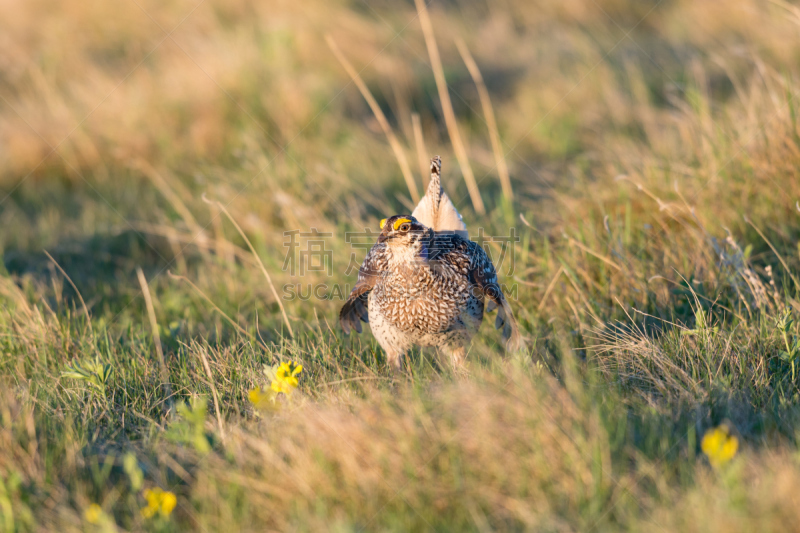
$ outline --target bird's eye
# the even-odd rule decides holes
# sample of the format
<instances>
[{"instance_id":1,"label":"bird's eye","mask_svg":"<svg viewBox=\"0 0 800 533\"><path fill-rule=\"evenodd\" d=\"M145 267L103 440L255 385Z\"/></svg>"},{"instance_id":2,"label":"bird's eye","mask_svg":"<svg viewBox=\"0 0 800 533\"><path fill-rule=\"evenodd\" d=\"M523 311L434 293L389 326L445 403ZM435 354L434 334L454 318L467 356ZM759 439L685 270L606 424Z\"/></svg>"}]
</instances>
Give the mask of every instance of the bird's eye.
<instances>
[{"instance_id":1,"label":"bird's eye","mask_svg":"<svg viewBox=\"0 0 800 533\"><path fill-rule=\"evenodd\" d=\"M398 228L400 232L408 232L410 229L410 224L408 223L404 223Z\"/></svg>"}]
</instances>

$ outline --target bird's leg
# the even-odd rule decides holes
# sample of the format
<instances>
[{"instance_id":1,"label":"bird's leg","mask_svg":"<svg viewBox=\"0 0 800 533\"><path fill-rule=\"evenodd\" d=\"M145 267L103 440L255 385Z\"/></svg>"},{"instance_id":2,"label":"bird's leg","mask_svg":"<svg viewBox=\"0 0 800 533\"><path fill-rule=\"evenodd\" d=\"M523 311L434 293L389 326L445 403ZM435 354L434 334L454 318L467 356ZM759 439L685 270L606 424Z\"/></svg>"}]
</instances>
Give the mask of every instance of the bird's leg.
<instances>
[{"instance_id":1,"label":"bird's leg","mask_svg":"<svg viewBox=\"0 0 800 533\"><path fill-rule=\"evenodd\" d=\"M387 356L387 360L389 364L392 371L396 373L402 370L403 357L404 353L401 351L393 349L386 350Z\"/></svg>"},{"instance_id":2,"label":"bird's leg","mask_svg":"<svg viewBox=\"0 0 800 533\"><path fill-rule=\"evenodd\" d=\"M456 346L447 346L444 350L449 356L454 370L463 370L466 357L466 347L462 345L458 345Z\"/></svg>"}]
</instances>

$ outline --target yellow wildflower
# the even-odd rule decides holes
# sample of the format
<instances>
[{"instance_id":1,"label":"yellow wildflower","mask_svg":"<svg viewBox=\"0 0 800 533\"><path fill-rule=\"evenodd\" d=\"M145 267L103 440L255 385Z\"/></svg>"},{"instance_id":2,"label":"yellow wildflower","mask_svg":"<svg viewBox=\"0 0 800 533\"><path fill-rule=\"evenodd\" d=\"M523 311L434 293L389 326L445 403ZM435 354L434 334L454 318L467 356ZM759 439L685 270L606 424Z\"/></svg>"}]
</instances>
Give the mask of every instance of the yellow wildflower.
<instances>
[{"instance_id":1,"label":"yellow wildflower","mask_svg":"<svg viewBox=\"0 0 800 533\"><path fill-rule=\"evenodd\" d=\"M166 517L170 515L177 503L177 499L174 493L157 488L151 489L144 490L144 496L148 503L147 507L142 508L141 513L145 518L151 518L158 512L161 516Z\"/></svg>"},{"instance_id":2,"label":"yellow wildflower","mask_svg":"<svg viewBox=\"0 0 800 533\"><path fill-rule=\"evenodd\" d=\"M248 393L248 398L250 402L256 406L262 401L264 394L261 388L257 387L258 388L251 389Z\"/></svg>"},{"instance_id":3,"label":"yellow wildflower","mask_svg":"<svg viewBox=\"0 0 800 533\"><path fill-rule=\"evenodd\" d=\"M707 431L702 439L701 446L703 453L707 456L710 463L714 468L718 468L729 462L736 454L738 450L738 440L736 436L730 434L730 430L727 425L723 424L718 427Z\"/></svg>"},{"instance_id":4,"label":"yellow wildflower","mask_svg":"<svg viewBox=\"0 0 800 533\"><path fill-rule=\"evenodd\" d=\"M271 384L271 389L277 393L283 392L284 394L289 395L299 384L299 380L297 376L301 373L303 369L302 365L297 364L293 361L285 362L280 364L276 372L276 377Z\"/></svg>"},{"instance_id":5,"label":"yellow wildflower","mask_svg":"<svg viewBox=\"0 0 800 533\"><path fill-rule=\"evenodd\" d=\"M93 503L85 509L84 513L84 517L86 521L92 524L98 524L103 516L103 510L97 503Z\"/></svg>"},{"instance_id":6,"label":"yellow wildflower","mask_svg":"<svg viewBox=\"0 0 800 533\"><path fill-rule=\"evenodd\" d=\"M275 400L276 392L272 390L264 390L260 387L256 387L248 392L248 398L255 408L259 410L271 410L276 408Z\"/></svg>"}]
</instances>

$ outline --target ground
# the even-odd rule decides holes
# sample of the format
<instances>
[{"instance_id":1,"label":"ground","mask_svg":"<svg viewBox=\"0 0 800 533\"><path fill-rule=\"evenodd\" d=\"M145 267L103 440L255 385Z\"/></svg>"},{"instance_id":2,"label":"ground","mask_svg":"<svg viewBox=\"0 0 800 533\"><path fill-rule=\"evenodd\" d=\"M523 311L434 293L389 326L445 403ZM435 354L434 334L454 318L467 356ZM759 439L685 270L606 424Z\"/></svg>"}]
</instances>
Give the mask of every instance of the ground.
<instances>
[{"instance_id":1,"label":"ground","mask_svg":"<svg viewBox=\"0 0 800 533\"><path fill-rule=\"evenodd\" d=\"M0 5L0 531L466 531L787 531L800 522L800 392L800 139L797 114L800 85L800 8L782 1L714 0L433 1L421 18L413 2L256 2L241 0L11 1ZM336 317L379 219L412 210L430 155L442 155L444 185L475 238L491 252L526 339L521 352L505 354L491 314L468 352L466 371L454 373L433 350L413 351L404 374L393 374L370 332L344 337ZM465 49L475 60L497 121L490 117ZM431 62L427 15L441 59ZM467 189L471 169L484 209ZM436 78L446 80L451 104L442 101ZM503 191L503 161L508 167L511 188Z\"/></svg>"}]
</instances>

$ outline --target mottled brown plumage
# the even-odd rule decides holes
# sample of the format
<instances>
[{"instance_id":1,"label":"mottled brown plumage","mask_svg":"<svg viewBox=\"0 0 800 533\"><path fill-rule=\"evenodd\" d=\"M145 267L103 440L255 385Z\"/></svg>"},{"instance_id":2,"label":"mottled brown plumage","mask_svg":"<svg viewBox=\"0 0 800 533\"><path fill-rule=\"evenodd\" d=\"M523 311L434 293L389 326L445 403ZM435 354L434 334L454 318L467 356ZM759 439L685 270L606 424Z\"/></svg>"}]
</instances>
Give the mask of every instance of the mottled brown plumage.
<instances>
[{"instance_id":1,"label":"mottled brown plumage","mask_svg":"<svg viewBox=\"0 0 800 533\"><path fill-rule=\"evenodd\" d=\"M414 345L440 347L450 354L455 365L460 365L466 353L466 347L482 322L485 302L489 301L491 309L498 307L496 328L503 327L508 349L517 349L519 334L511 309L500 288L492 262L480 246L461 235L461 228L453 227L448 231L437 231L423 224L412 215L397 215L383 221L381 234L360 268L357 282L340 313L340 322L345 333L355 330L361 332L361 321L369 323L373 334L386 351L389 362L395 367L400 367L404 353ZM435 197L431 194L432 186L414 213L421 211L424 218L434 221L442 217L455 227L463 223L438 182L440 161L438 157L432 160L432 181L436 178ZM444 197L446 218L440 216L440 201Z\"/></svg>"}]
</instances>

